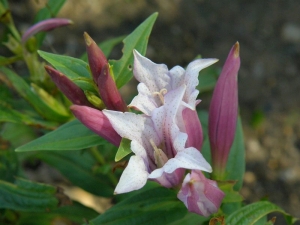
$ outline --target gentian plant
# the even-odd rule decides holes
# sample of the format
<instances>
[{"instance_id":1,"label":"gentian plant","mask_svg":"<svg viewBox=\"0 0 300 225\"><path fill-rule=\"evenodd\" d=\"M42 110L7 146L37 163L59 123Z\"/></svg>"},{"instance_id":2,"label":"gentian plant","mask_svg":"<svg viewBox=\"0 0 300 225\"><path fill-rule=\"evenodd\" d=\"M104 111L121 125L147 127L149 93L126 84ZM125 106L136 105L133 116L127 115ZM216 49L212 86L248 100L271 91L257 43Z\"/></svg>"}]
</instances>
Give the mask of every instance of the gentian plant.
<instances>
[{"instance_id":1,"label":"gentian plant","mask_svg":"<svg viewBox=\"0 0 300 225\"><path fill-rule=\"evenodd\" d=\"M72 24L71 20L59 18L49 18L54 15L46 12L51 8L56 14L65 1L50 1L37 17L36 23L21 35L15 27L6 1L0 1L1 22L8 28L5 45L15 56L1 58L0 78L3 82L0 108L3 138L12 145L1 151L0 182L0 220L1 224L119 224L242 224L274 224L275 218L268 221L267 214L271 212L281 212L289 225L297 220L277 206L265 200L247 205L243 205L243 198L239 193L242 183L245 167L244 150L242 129L238 111L238 74L240 66L240 46L237 41L230 50L226 61L218 78L205 68L214 66L218 59L194 58L186 67L176 66L170 69L164 64L157 64L145 57L149 36L158 14L154 13L150 16L127 37L120 37L97 44L86 32L82 35L86 45L86 53L79 59L38 50L42 43L46 31ZM61 188L28 180L18 163L37 161L42 161L57 169L71 183L95 195L111 199L113 206L102 214L66 196ZM127 103L118 90L132 79L138 82L136 95ZM28 77L24 79L7 66L22 59L28 67ZM107 57L114 46L122 41L124 45L122 58L118 60L108 60ZM209 111L201 110L201 101L198 94L205 91L212 93ZM9 134L17 129L26 134L32 134L27 140L18 141L19 135L14 139ZM13 91L22 97L23 108L19 107L13 95L6 94ZM38 55L46 61L48 65L38 60Z\"/></svg>"}]
</instances>

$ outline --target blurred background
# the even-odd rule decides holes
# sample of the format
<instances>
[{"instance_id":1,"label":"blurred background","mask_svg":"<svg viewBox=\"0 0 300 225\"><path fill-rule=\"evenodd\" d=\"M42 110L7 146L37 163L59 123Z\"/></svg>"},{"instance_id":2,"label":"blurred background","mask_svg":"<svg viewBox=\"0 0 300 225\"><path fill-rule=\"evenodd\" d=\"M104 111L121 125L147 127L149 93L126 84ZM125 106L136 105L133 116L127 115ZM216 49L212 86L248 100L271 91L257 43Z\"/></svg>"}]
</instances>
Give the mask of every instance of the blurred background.
<instances>
[{"instance_id":1,"label":"blurred background","mask_svg":"<svg viewBox=\"0 0 300 225\"><path fill-rule=\"evenodd\" d=\"M167 1L153 0L87 0L83 1L73 0L67 0L58 17L70 18L74 22L73 26L61 28L48 33L46 43L43 48L48 51L78 57L86 51L82 32L86 31L98 43L111 38L129 34L152 13L158 11L159 15L150 37L147 57L157 63L165 63L170 68L176 65L185 66L199 54L204 58L214 57L219 59L217 66L221 68L231 47L238 40L240 44L241 66L239 74L239 98L240 108L244 129L247 165L243 188L241 192L247 202L253 202L265 198L277 204L296 217L300 218L300 97L300 0L255 0L251 1L243 0L225 0L221 1L211 0L171 0ZM35 11L45 6L45 0L11 0L9 3L18 28L24 31L31 25ZM110 58L117 59L121 56L121 44L112 53ZM207 108L210 102L204 94L199 108Z\"/></svg>"}]
</instances>

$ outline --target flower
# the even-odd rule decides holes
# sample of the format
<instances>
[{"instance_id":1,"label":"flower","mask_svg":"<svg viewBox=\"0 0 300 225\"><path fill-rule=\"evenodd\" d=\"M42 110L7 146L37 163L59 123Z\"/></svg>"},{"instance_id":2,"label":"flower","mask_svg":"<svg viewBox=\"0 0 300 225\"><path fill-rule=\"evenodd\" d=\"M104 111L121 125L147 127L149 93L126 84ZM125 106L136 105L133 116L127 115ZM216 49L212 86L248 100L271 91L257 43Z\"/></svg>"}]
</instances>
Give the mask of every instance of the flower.
<instances>
[{"instance_id":1,"label":"flower","mask_svg":"<svg viewBox=\"0 0 300 225\"><path fill-rule=\"evenodd\" d=\"M187 174L184 180L181 188L177 196L186 206L190 212L193 212L206 217L212 214L217 212L225 195L218 187L216 181L208 179L203 175L201 171L192 170L192 172Z\"/></svg>"},{"instance_id":2,"label":"flower","mask_svg":"<svg viewBox=\"0 0 300 225\"><path fill-rule=\"evenodd\" d=\"M187 139L187 134L180 131L176 119L177 112L182 103L182 99L186 90L186 85L182 85L176 89L170 91L163 96L164 105L152 110L151 117L143 114L136 114L128 112L123 113L109 110L102 110L107 117L115 130L121 137L131 140L131 149L135 155L130 158L128 165L123 172L119 182L115 190L115 194L123 193L139 189L143 187L148 179L154 180L166 187L173 187L178 185L182 181L184 174L184 169L192 169L211 172L211 168L202 155L197 149L193 147L185 148L185 144Z\"/></svg>"},{"instance_id":3,"label":"flower","mask_svg":"<svg viewBox=\"0 0 300 225\"><path fill-rule=\"evenodd\" d=\"M170 71L165 64L156 64L151 61L134 50L134 68L133 72L136 79L140 82L138 86L138 94L132 101L129 106L130 107L137 109L147 115L151 115L152 111L163 104L163 96L170 91L175 89L182 85L186 85L186 89L182 100L183 102L178 111L177 120L183 120L179 122L179 130L188 134L188 139L186 143L186 147L194 147L201 151L203 140L202 127L196 111L196 105L201 101L196 99L199 93L196 87L199 84L198 77L200 71L218 61L217 59L199 59L195 60L188 65L186 70L179 66L175 66Z\"/></svg>"},{"instance_id":4,"label":"flower","mask_svg":"<svg viewBox=\"0 0 300 225\"><path fill-rule=\"evenodd\" d=\"M163 104L162 98L164 94L179 87L184 84L187 86L184 94L183 101L186 107L194 110L198 102L196 99L199 93L196 87L199 84L198 77L200 71L218 61L217 59L199 59L195 60L188 65L186 70L179 66L175 66L170 71L165 64L156 64L151 61L134 50L134 68L133 72L136 79L140 82L138 86L138 95L134 98L129 106L137 109L147 115L151 115L152 110Z\"/></svg>"},{"instance_id":5,"label":"flower","mask_svg":"<svg viewBox=\"0 0 300 225\"><path fill-rule=\"evenodd\" d=\"M214 170L213 174L216 178L221 179L224 174L228 157L235 135L238 112L238 94L237 79L238 71L240 66L239 47L238 41L232 48L228 56L214 90L210 106L209 113L209 137L211 149L212 157L212 163Z\"/></svg>"}]
</instances>

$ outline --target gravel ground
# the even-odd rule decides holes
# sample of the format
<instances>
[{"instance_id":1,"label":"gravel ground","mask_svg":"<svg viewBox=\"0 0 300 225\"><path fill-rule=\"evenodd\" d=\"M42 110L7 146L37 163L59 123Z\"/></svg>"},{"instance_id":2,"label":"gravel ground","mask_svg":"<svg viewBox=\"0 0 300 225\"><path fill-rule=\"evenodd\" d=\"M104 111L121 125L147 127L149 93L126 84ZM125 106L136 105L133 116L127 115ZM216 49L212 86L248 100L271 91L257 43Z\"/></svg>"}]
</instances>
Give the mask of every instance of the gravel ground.
<instances>
[{"instance_id":1,"label":"gravel ground","mask_svg":"<svg viewBox=\"0 0 300 225\"><path fill-rule=\"evenodd\" d=\"M82 1L68 0L59 16L72 19L76 24L71 27L52 31L48 36L47 43L58 52L74 56L78 56L84 52L83 32L87 31L97 42L113 37L129 33L149 15L158 10L159 16L150 38L147 56L156 62L166 63L170 67L178 64L185 65L200 53L204 57L215 57L220 59L219 66L223 64L230 48L236 41L240 42L242 63L239 75L239 95L242 119L244 124L247 166L242 193L248 203L267 197L293 215L300 218L300 116L299 112L300 100L298 93L300 89L300 1L294 0L269 0L263 1L229 0L217 1L193 0L187 1L179 0L161 1L157 0L151 1L134 0L126 1L113 0L109 1L101 0L92 0ZM19 26L25 29L30 21L28 10L34 10L43 5L43 1L10 1L13 13L16 17ZM120 54L116 51L112 53L112 58L118 58Z\"/></svg>"}]
</instances>

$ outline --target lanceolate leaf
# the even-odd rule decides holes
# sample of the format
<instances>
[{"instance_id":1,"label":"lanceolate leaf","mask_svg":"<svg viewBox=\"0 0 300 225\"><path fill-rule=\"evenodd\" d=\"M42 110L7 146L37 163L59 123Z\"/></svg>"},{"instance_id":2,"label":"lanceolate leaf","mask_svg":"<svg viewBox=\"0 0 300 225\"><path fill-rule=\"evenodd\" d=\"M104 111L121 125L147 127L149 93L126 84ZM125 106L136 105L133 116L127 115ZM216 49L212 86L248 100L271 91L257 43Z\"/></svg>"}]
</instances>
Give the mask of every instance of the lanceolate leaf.
<instances>
[{"instance_id":1,"label":"lanceolate leaf","mask_svg":"<svg viewBox=\"0 0 300 225\"><path fill-rule=\"evenodd\" d=\"M38 152L35 156L50 165L54 167L62 173L67 179L71 181L73 185L78 186L89 192L99 196L108 197L112 197L114 187L110 180L108 176L101 174L97 174L93 172L93 169L96 165L96 161L91 156L88 152L73 151L63 152L55 152Z\"/></svg>"},{"instance_id":2,"label":"lanceolate leaf","mask_svg":"<svg viewBox=\"0 0 300 225\"><path fill-rule=\"evenodd\" d=\"M17 148L16 151L26 151L47 150L79 150L106 143L108 142L94 133L87 128L81 123L76 119L63 125L56 130L49 133L22 146Z\"/></svg>"},{"instance_id":3,"label":"lanceolate leaf","mask_svg":"<svg viewBox=\"0 0 300 225\"><path fill-rule=\"evenodd\" d=\"M22 179L17 179L15 184L0 180L0 208L4 208L16 210L21 211L27 211L44 212L48 210L54 209L58 207L60 201L57 196L58 191L55 187L48 185L33 182Z\"/></svg>"},{"instance_id":4,"label":"lanceolate leaf","mask_svg":"<svg viewBox=\"0 0 300 225\"><path fill-rule=\"evenodd\" d=\"M27 212L23 212L19 214L18 224L27 225L42 225L65 224L80 224L85 220L87 220L95 217L99 214L93 210L82 205L76 202L74 202L71 204L73 205L60 207L56 209L49 212L33 213Z\"/></svg>"},{"instance_id":5,"label":"lanceolate leaf","mask_svg":"<svg viewBox=\"0 0 300 225\"><path fill-rule=\"evenodd\" d=\"M38 51L38 54L44 59L48 62L56 69L64 74L82 89L87 91L96 92L96 90L91 77L88 64L82 60L75 58L67 56L59 55L54 54L41 51Z\"/></svg>"},{"instance_id":6,"label":"lanceolate leaf","mask_svg":"<svg viewBox=\"0 0 300 225\"><path fill-rule=\"evenodd\" d=\"M161 187L154 188L144 191L139 191L136 195L132 196L116 205L108 210L103 214L96 218L92 220L87 224L92 225L121 225L144 224L151 225L164 224L168 224L181 218L184 217L187 211L183 203L178 200L176 196L176 191L168 189Z\"/></svg>"},{"instance_id":7,"label":"lanceolate leaf","mask_svg":"<svg viewBox=\"0 0 300 225\"><path fill-rule=\"evenodd\" d=\"M41 116L52 121L63 122L70 118L68 117L70 116L63 115L58 112L54 109L49 106L41 99L39 97L22 78L15 73L11 70L5 67L0 67L0 71L1 75L6 77L9 81L13 87L24 99L30 103Z\"/></svg>"},{"instance_id":8,"label":"lanceolate leaf","mask_svg":"<svg viewBox=\"0 0 300 225\"><path fill-rule=\"evenodd\" d=\"M118 60L110 60L109 63L114 67L112 67L116 82L118 88L122 87L125 84L131 79L133 75L132 71L133 65L133 50L135 49L143 55L145 55L149 37L154 23L159 13L154 13L149 17L140 25L128 36L123 40L124 46L122 59Z\"/></svg>"},{"instance_id":9,"label":"lanceolate leaf","mask_svg":"<svg viewBox=\"0 0 300 225\"><path fill-rule=\"evenodd\" d=\"M293 224L297 219L292 217L279 207L267 201L263 201L259 202L253 203L242 208L236 211L230 215L226 219L226 225L253 225L263 217L272 212L278 212L282 213L285 217L288 224Z\"/></svg>"}]
</instances>

